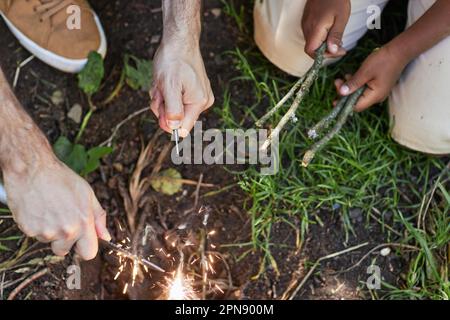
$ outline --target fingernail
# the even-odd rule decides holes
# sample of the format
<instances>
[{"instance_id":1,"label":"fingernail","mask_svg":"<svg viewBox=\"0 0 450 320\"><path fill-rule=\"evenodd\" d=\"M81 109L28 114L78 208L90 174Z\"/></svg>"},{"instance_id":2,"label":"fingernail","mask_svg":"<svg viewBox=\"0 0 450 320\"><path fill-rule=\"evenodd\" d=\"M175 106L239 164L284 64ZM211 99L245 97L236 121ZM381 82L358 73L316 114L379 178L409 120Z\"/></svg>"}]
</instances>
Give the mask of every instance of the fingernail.
<instances>
[{"instance_id":1,"label":"fingernail","mask_svg":"<svg viewBox=\"0 0 450 320\"><path fill-rule=\"evenodd\" d=\"M182 127L179 131L179 135L183 138L185 138L189 135L189 131L183 128Z\"/></svg>"},{"instance_id":2,"label":"fingernail","mask_svg":"<svg viewBox=\"0 0 450 320\"><path fill-rule=\"evenodd\" d=\"M340 89L340 93L343 95L347 95L348 94L350 90L348 86L347 85L343 85Z\"/></svg>"},{"instance_id":3,"label":"fingernail","mask_svg":"<svg viewBox=\"0 0 450 320\"><path fill-rule=\"evenodd\" d=\"M112 238L108 231L106 231L103 235L103 237L102 237L105 241L110 242Z\"/></svg>"},{"instance_id":4,"label":"fingernail","mask_svg":"<svg viewBox=\"0 0 450 320\"><path fill-rule=\"evenodd\" d=\"M338 52L339 48L338 45L334 44L331 44L329 47L329 51L334 54Z\"/></svg>"},{"instance_id":5,"label":"fingernail","mask_svg":"<svg viewBox=\"0 0 450 320\"><path fill-rule=\"evenodd\" d=\"M177 120L167 120L167 125L168 125L170 129L174 130L175 129L179 129L181 126L181 121Z\"/></svg>"}]
</instances>

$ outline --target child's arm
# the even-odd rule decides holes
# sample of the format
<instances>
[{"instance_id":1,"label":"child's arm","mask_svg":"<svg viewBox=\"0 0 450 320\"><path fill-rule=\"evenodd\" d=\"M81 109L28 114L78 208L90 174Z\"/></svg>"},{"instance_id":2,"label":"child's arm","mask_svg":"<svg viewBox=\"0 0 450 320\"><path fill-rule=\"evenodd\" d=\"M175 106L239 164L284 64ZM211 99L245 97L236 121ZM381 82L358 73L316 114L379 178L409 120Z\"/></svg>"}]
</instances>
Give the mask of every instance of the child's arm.
<instances>
[{"instance_id":1,"label":"child's arm","mask_svg":"<svg viewBox=\"0 0 450 320\"><path fill-rule=\"evenodd\" d=\"M433 6L418 20L409 28L379 50L369 56L354 76L348 78L346 82L337 79L336 84L338 91L341 95L349 95L365 84L368 88L360 99L355 107L356 111L361 111L375 104L383 101L390 93L393 87L396 83L406 65L416 58L421 54L431 48L450 35L450 1L446 0L437 0Z\"/></svg>"}]
</instances>

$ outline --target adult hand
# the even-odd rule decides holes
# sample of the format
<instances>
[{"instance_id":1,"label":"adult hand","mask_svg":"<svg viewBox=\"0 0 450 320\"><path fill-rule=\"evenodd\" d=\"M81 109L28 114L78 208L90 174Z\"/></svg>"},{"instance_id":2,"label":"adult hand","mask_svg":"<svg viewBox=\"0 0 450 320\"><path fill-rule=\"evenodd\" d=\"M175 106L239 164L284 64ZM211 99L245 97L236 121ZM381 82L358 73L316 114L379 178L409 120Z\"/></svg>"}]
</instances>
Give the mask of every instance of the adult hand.
<instances>
[{"instance_id":1,"label":"adult hand","mask_svg":"<svg viewBox=\"0 0 450 320\"><path fill-rule=\"evenodd\" d=\"M154 61L154 82L150 93L152 98L151 109L159 119L159 124L162 129L171 133L173 129L179 129L180 136L184 137L188 135L201 113L213 105L214 101L214 96L212 92L198 44L194 41L190 41L185 39L174 39L170 40L163 40L156 54Z\"/></svg>"},{"instance_id":2,"label":"adult hand","mask_svg":"<svg viewBox=\"0 0 450 320\"><path fill-rule=\"evenodd\" d=\"M38 163L32 167L28 167L20 173L3 167L3 176L8 199L8 205L18 226L27 236L34 237L41 242L50 243L53 251L56 255L65 256L75 244L77 253L85 260L93 259L96 255L98 250L98 237L108 241L112 239L106 227L106 214L97 200L93 191L87 182L55 158L51 153L43 157L38 157Z\"/></svg>"}]
</instances>

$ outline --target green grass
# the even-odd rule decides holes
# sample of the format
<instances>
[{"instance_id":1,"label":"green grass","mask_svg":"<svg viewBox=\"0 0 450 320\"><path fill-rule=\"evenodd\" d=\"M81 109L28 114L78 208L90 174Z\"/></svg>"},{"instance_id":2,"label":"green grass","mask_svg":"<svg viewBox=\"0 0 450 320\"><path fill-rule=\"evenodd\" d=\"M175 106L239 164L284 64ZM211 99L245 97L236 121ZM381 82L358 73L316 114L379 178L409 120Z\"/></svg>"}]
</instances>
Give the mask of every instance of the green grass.
<instances>
[{"instance_id":1,"label":"green grass","mask_svg":"<svg viewBox=\"0 0 450 320\"><path fill-rule=\"evenodd\" d=\"M301 158L311 143L306 136L307 130L329 110L336 95L333 82L336 77L346 73L355 71L366 56L379 45L373 38L366 37L356 49L340 62L321 71L319 78L297 113L298 122L287 126L280 138L280 153L282 160L280 172L272 176L260 176L258 168L252 168L240 173L240 185L249 195L251 199L247 208L252 220L252 247L265 253L260 272L268 262L276 269L276 262L271 255L272 244L270 236L272 225L278 222L290 223L292 216L301 221L300 232L303 240L310 224L321 223L318 208L330 212L338 206L344 222L343 231L348 242L354 231L349 214L350 208L360 208L365 212L367 223L375 221L381 224L387 240L416 245L421 248L420 253L413 256L403 287L395 288L390 284L385 284L391 293L385 297L396 298L449 298L448 271L439 269L436 256L442 255L449 241L448 200L447 185L441 184L437 190L446 195L447 204L437 204L428 210L429 222L427 231L418 230L416 224L423 200L429 192L431 176L445 167L445 162L441 159L410 151L395 143L389 136L389 125L386 104L375 106L368 111L354 116L345 126L341 133L321 152L307 169L301 167ZM223 128L254 127L254 123L265 111L274 106L296 80L285 75L270 64L254 46L247 42L228 54L232 56L237 76L227 84L221 108L216 108L223 121ZM226 11L236 22L245 39L251 39L250 34L240 26L245 20L243 8L233 9L233 0L226 3ZM394 223L388 226L384 221L384 214L393 214ZM287 108L283 108L270 122L276 124Z\"/></svg>"}]
</instances>

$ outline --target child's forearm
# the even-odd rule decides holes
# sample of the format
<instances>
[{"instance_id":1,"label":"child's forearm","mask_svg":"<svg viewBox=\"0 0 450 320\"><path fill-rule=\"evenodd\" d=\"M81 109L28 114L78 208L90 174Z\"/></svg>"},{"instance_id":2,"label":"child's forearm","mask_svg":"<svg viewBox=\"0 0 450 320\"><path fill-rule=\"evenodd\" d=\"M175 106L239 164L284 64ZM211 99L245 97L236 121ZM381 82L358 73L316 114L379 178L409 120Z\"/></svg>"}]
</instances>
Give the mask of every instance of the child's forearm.
<instances>
[{"instance_id":1,"label":"child's forearm","mask_svg":"<svg viewBox=\"0 0 450 320\"><path fill-rule=\"evenodd\" d=\"M400 56L408 63L424 52L431 48L450 35L450 0L437 0L433 6L418 20L410 27L390 42L386 46L396 54Z\"/></svg>"}]
</instances>

